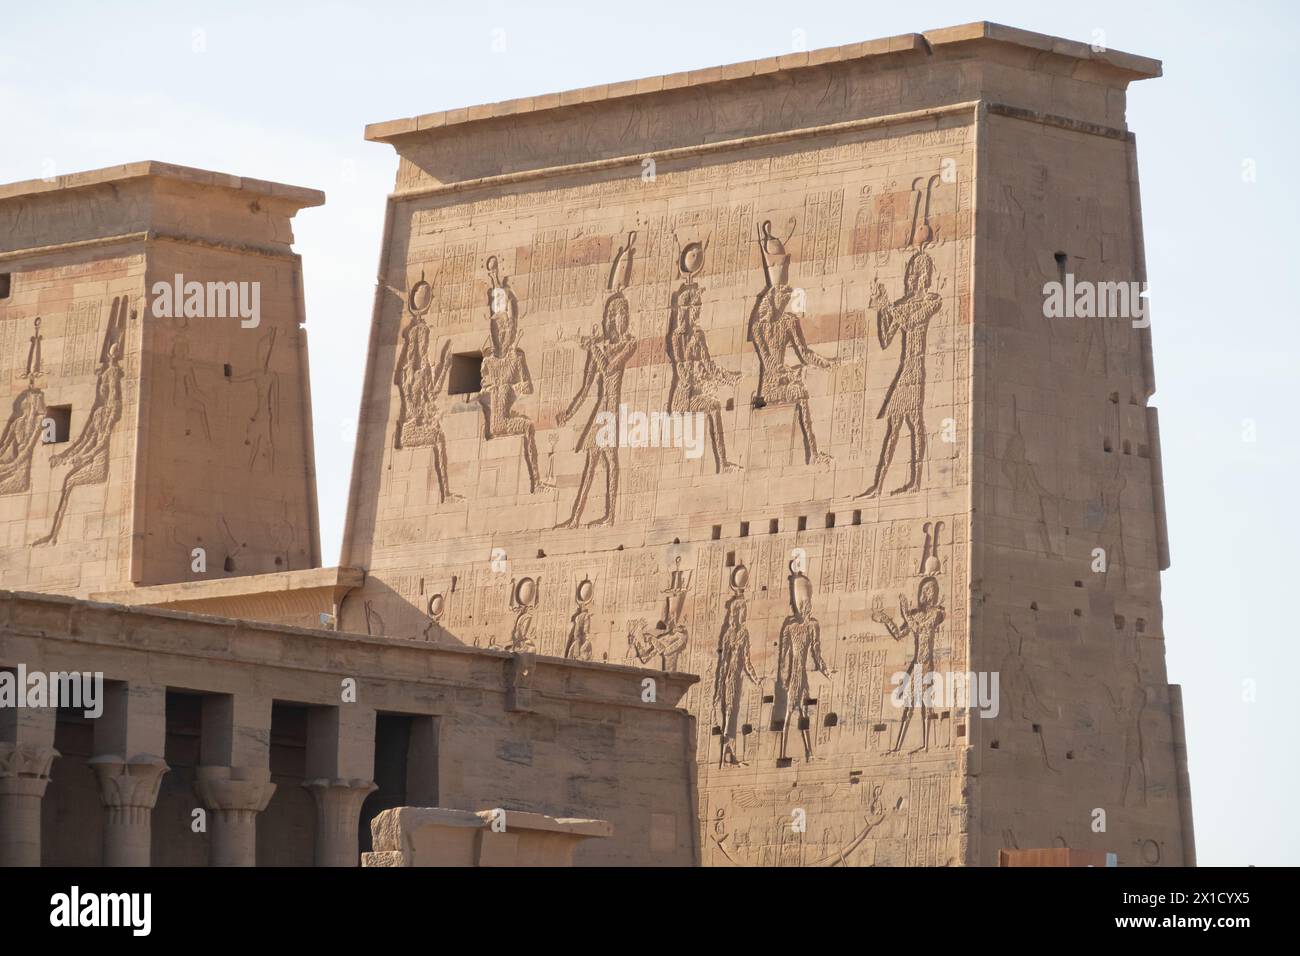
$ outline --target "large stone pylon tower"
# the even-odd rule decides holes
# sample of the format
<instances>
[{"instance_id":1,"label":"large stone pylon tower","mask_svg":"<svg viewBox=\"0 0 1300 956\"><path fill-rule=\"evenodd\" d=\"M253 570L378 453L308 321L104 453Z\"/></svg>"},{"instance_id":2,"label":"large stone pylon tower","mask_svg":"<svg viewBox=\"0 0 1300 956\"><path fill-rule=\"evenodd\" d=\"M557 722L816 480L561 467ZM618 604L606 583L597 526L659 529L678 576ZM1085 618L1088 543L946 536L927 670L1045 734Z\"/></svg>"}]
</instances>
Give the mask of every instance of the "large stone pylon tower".
<instances>
[{"instance_id":1,"label":"large stone pylon tower","mask_svg":"<svg viewBox=\"0 0 1300 956\"><path fill-rule=\"evenodd\" d=\"M1136 295L1145 277L1134 140L1124 120L1128 84L1160 74L1158 61L980 22L948 29L377 124L367 134L401 155L381 264L343 561L369 573L342 609L345 629L695 672L703 678L687 700L698 720L699 856L710 865L996 865L1000 850L1053 848L1114 853L1122 865L1186 864L1195 859L1179 695L1166 679L1159 573L1168 563L1148 318ZM556 812L579 815L596 770ZM618 735L618 724L592 722L589 734ZM540 732L535 760L558 743Z\"/></svg>"},{"instance_id":2,"label":"large stone pylon tower","mask_svg":"<svg viewBox=\"0 0 1300 956\"><path fill-rule=\"evenodd\" d=\"M319 191L153 162L140 163L0 186L0 588L58 592L82 597L149 586L316 568L320 565L301 264L292 246L291 220L299 209L324 203Z\"/></svg>"}]
</instances>

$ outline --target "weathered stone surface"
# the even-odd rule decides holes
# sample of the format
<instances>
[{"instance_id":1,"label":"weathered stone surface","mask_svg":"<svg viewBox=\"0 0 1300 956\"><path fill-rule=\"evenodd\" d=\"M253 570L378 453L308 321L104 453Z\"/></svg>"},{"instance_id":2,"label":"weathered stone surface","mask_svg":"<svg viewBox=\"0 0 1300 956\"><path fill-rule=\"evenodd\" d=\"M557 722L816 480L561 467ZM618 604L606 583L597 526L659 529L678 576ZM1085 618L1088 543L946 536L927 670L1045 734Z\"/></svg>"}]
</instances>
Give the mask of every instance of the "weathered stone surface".
<instances>
[{"instance_id":1,"label":"weathered stone surface","mask_svg":"<svg viewBox=\"0 0 1300 956\"><path fill-rule=\"evenodd\" d=\"M1123 115L1127 83L1160 74L1159 62L985 23L768 61L380 124L367 132L400 154L372 335L343 563L368 569L365 584L343 602L343 628L694 673L702 860L717 865L997 864L999 848L1065 846L1116 852L1124 865L1191 860L1189 803L1179 777L1164 667L1158 580L1166 555L1148 331L1125 319L1045 319L1043 284L1069 273L1096 283L1144 279L1132 139ZM999 678L999 708L966 708L958 698L899 707L890 692L903 674ZM693 455L600 426L675 413L700 426ZM1106 832L1093 832L1097 807L1108 812Z\"/></svg>"}]
</instances>

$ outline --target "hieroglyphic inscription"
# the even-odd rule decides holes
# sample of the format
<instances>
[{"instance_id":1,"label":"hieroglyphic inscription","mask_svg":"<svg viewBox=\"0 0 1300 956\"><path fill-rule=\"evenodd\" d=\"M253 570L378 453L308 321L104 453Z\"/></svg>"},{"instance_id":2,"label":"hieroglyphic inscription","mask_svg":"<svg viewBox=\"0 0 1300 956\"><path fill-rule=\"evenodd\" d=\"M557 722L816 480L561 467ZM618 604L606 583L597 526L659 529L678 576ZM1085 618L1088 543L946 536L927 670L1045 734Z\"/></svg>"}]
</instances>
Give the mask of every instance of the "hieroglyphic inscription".
<instances>
[{"instance_id":1,"label":"hieroglyphic inscription","mask_svg":"<svg viewBox=\"0 0 1300 956\"><path fill-rule=\"evenodd\" d=\"M59 374L63 377L88 374L95 369L99 318L102 308L102 300L82 300L74 304L67 313L62 341L62 359Z\"/></svg>"},{"instance_id":2,"label":"hieroglyphic inscription","mask_svg":"<svg viewBox=\"0 0 1300 956\"><path fill-rule=\"evenodd\" d=\"M810 276L824 276L835 272L838 266L840 235L843 207L844 189L811 192L805 200L803 249L802 254L802 274Z\"/></svg>"}]
</instances>

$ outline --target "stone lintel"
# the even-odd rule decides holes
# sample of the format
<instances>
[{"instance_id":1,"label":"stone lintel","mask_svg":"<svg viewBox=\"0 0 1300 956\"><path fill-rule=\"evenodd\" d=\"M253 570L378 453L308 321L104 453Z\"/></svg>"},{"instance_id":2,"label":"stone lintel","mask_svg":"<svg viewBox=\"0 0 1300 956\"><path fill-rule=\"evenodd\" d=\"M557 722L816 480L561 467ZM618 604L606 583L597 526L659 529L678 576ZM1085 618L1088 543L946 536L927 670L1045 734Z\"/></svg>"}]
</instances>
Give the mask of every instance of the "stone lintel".
<instances>
[{"instance_id":1,"label":"stone lintel","mask_svg":"<svg viewBox=\"0 0 1300 956\"><path fill-rule=\"evenodd\" d=\"M307 569L140 587L92 594L90 599L132 607L152 607L245 620L255 620L317 628L322 626L321 615L332 615L344 596L363 582L366 573L359 568L334 567Z\"/></svg>"}]
</instances>

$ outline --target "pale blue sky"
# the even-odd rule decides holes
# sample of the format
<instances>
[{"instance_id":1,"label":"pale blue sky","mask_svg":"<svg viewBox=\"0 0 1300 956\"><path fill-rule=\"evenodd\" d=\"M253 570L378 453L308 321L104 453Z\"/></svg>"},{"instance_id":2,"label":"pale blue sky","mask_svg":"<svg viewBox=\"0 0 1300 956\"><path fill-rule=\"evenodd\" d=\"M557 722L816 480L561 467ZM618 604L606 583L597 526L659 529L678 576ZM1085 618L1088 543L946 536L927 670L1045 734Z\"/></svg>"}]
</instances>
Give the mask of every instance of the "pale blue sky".
<instances>
[{"instance_id":1,"label":"pale blue sky","mask_svg":"<svg viewBox=\"0 0 1300 956\"><path fill-rule=\"evenodd\" d=\"M1201 864L1300 864L1300 824L1292 804L1300 784L1287 674L1300 674L1295 614L1284 607L1298 529L1295 501L1300 452L1294 403L1300 359L1295 291L1288 284L1296 273L1297 158L1297 12L1293 3L943 2L883 4L851 0L618 3L468 3L74 2L5 3L0 22L0 182L150 158L324 189L328 204L297 217L297 248L304 257L325 562L337 560L384 208L397 165L390 147L362 141L364 124L413 114L789 52L793 30L804 30L810 49L985 19L1087 42L1103 29L1107 46L1164 60L1165 76L1130 88L1129 126L1137 132L1172 561L1163 579L1169 676L1184 687L1198 848ZM1256 182L1243 182L1243 161L1255 161ZM497 29L505 30L505 53L490 50ZM1245 680L1256 681L1255 702L1242 700ZM1243 441L1243 421L1255 422L1255 441Z\"/></svg>"}]
</instances>

